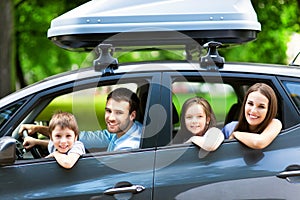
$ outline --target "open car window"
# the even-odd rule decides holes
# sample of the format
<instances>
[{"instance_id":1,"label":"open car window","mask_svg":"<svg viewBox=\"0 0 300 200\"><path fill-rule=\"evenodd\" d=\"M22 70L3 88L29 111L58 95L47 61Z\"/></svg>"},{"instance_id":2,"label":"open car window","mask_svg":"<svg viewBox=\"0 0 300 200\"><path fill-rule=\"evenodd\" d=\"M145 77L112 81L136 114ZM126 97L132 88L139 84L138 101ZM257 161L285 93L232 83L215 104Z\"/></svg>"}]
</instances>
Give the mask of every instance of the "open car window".
<instances>
[{"instance_id":1,"label":"open car window","mask_svg":"<svg viewBox=\"0 0 300 200\"><path fill-rule=\"evenodd\" d=\"M235 118L230 119L226 119L227 115L231 108L233 106L237 104L238 100L237 96L232 86L228 84L222 83L215 83L193 82L184 82L174 82L172 85L172 102L174 106L173 109L173 115L177 115L178 119L179 120L173 121L173 137L175 137L176 133L180 130L181 126L180 122L181 110L184 102L190 98L195 97L201 97L206 99L210 104L215 114L217 122L217 127L221 129L223 126L226 120L235 120Z\"/></svg>"},{"instance_id":2,"label":"open car window","mask_svg":"<svg viewBox=\"0 0 300 200\"><path fill-rule=\"evenodd\" d=\"M55 97L47 98L43 100L40 100L40 102L31 112L23 122L27 124L32 124L48 126L51 118L54 113L58 111L69 112L73 114L76 118L80 131L83 131L87 133L106 129L105 118L104 120L106 100L108 94L112 91L118 88L125 88L129 89L138 95L139 98L144 98L144 101L147 101L148 84L144 85L145 82L141 83L141 79L136 82L123 83L110 85L105 85L79 90L74 91L70 93L62 94ZM94 148L90 150L86 148L87 152L95 152L106 151L107 147L99 143L99 148ZM136 120L143 124L143 110L140 110L137 116ZM40 139L49 140L49 138L39 133L32 136ZM31 159L33 158L29 151L24 157L26 159ZM43 149L42 155L48 155L47 149ZM15 136L17 133L14 133Z\"/></svg>"}]
</instances>

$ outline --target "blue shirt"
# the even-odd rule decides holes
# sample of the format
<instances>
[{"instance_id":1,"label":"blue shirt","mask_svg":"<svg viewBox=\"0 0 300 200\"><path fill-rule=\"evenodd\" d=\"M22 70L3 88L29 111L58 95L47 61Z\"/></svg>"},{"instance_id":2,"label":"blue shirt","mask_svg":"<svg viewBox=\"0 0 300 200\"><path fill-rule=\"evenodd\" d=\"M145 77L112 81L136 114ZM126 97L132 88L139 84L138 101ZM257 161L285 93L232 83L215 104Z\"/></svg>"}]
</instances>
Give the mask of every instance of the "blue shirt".
<instances>
[{"instance_id":1,"label":"blue shirt","mask_svg":"<svg viewBox=\"0 0 300 200\"><path fill-rule=\"evenodd\" d=\"M231 122L225 125L222 129L222 131L224 135L225 139L228 139L234 130L236 126L238 123L238 121L235 121Z\"/></svg>"},{"instance_id":2,"label":"blue shirt","mask_svg":"<svg viewBox=\"0 0 300 200\"><path fill-rule=\"evenodd\" d=\"M136 121L135 121L131 128L123 135L119 138L117 138L117 134L114 133L110 133L107 129L103 130L93 131L84 131L80 132L79 136L79 140L83 142L85 147L88 149L99 148L103 148L107 147L107 151L127 150L131 149L135 149L140 147L140 141L142 133L142 124Z\"/></svg>"}]
</instances>

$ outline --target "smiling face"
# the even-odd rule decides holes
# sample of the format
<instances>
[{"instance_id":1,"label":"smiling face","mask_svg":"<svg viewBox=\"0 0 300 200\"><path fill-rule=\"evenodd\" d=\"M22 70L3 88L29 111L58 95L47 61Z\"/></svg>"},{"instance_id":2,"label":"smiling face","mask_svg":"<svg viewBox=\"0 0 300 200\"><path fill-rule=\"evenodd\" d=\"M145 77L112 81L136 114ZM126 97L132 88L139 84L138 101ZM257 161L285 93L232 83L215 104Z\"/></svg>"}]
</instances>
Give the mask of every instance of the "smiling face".
<instances>
[{"instance_id":1,"label":"smiling face","mask_svg":"<svg viewBox=\"0 0 300 200\"><path fill-rule=\"evenodd\" d=\"M259 92L257 91L253 91L255 92L252 92L248 95L245 106L245 117L249 125L250 130L256 130L257 126L261 124L264 120L266 117L268 110L268 106L269 102L268 98Z\"/></svg>"},{"instance_id":2,"label":"smiling face","mask_svg":"<svg viewBox=\"0 0 300 200\"><path fill-rule=\"evenodd\" d=\"M61 126L57 125L53 130L51 134L53 143L55 148L61 153L66 153L72 148L74 143L77 139L77 135L76 137L74 131L68 128L63 128L62 130Z\"/></svg>"},{"instance_id":3,"label":"smiling face","mask_svg":"<svg viewBox=\"0 0 300 200\"><path fill-rule=\"evenodd\" d=\"M209 118L207 117L203 108L200 104L193 103L187 110L185 116L184 115L185 121L186 129L192 133L194 135L202 136L203 135L209 122Z\"/></svg>"},{"instance_id":4,"label":"smiling face","mask_svg":"<svg viewBox=\"0 0 300 200\"><path fill-rule=\"evenodd\" d=\"M129 102L121 100L122 101L115 101L115 100L111 98L107 102L105 110L105 119L107 127L107 129L109 132L117 134L118 137L120 137L128 131L131 127L133 123L136 116L136 110L131 113L129 113L130 107Z\"/></svg>"}]
</instances>

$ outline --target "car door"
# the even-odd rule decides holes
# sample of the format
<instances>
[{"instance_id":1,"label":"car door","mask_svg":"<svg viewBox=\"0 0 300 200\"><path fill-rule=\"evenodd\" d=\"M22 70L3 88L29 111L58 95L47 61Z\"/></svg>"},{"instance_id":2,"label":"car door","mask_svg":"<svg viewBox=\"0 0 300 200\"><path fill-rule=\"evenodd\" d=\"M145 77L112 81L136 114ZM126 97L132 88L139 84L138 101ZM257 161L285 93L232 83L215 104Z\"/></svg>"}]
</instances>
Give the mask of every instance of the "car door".
<instances>
[{"instance_id":1,"label":"car door","mask_svg":"<svg viewBox=\"0 0 300 200\"><path fill-rule=\"evenodd\" d=\"M130 152L112 153L99 153L84 155L72 169L68 170L59 166L54 159L37 159L30 161L18 161L11 166L0 166L0 187L1 199L116 199L120 198L143 199L151 199L153 174L154 151L148 149L147 151L139 150Z\"/></svg>"},{"instance_id":2,"label":"car door","mask_svg":"<svg viewBox=\"0 0 300 200\"><path fill-rule=\"evenodd\" d=\"M225 140L217 150L213 152L207 152L197 146L190 144L171 144L161 147L157 150L155 163L154 194L154 198L173 199L297 199L300 194L300 185L289 183L286 179L292 179L294 183L300 180L294 177L299 175L300 151L299 141L300 137L300 126L296 125L282 131L278 137L266 148L262 150L257 150L249 148L236 140ZM280 90L275 88L281 86L273 77L256 77L263 81L272 82L280 101L288 100ZM290 109L285 109L286 103L281 104L282 112L286 111L291 113L279 114L282 116L295 116ZM240 79L235 79L236 84L248 83L251 75L247 75L248 80L244 79L237 83ZM283 124L285 124L285 117L282 117ZM223 83L228 83L224 78ZM185 80L192 80L186 77ZM202 72L202 77L206 74ZM209 81L209 76L205 78ZM173 78L170 84L175 80Z\"/></svg>"},{"instance_id":3,"label":"car door","mask_svg":"<svg viewBox=\"0 0 300 200\"><path fill-rule=\"evenodd\" d=\"M65 169L59 166L53 157L48 159L43 158L39 159L26 158L21 160L16 160L14 164L8 165L0 166L0 191L1 199L152 199L154 165L155 151L154 147L156 143L151 143L155 139L147 140L147 138L156 137L149 130L144 133L141 143L141 148L129 151L109 152L101 152L95 151L87 153L81 157L72 169ZM113 84L117 83L119 88L121 86L131 87L133 82L135 87L144 86L144 82L156 84L153 87L146 84L148 90L146 90L146 106L151 107L152 104L157 104L157 96L151 94L158 93L160 77L159 73L154 73L150 75L136 77L130 74L126 79L124 75L122 80L116 76L116 80L109 77L106 77L100 80L86 79L82 82L78 80L75 87L70 89L67 85L42 91L31 98L31 102L27 102L24 106L23 110L19 110L19 116L23 116L23 123L34 121L44 122L45 117L45 113L49 113L47 109L52 111L58 108L68 109L73 106L72 111L77 117L80 111L83 116L78 117L79 128L85 124L92 121L98 121L88 114L90 111L95 112L95 107L104 99L101 94L98 103L94 105L94 100L88 96L91 90L93 96L99 97L99 91L106 91L93 89L108 83ZM81 104L77 104L82 97L87 98L88 108ZM71 106L56 105L58 103L64 103L67 98L71 99ZM151 123L145 120L144 124L151 126ZM15 131L9 134L15 135L18 129L15 129ZM70 96L65 95L68 91L72 92ZM84 107L81 112L77 105ZM9 120L22 121L21 119L11 119ZM148 108L144 111L147 117ZM96 113L93 113L94 117L98 117ZM106 88L115 88L110 85ZM102 127L100 121L98 126ZM144 134L151 134L151 137ZM143 120L143 116L139 119Z\"/></svg>"},{"instance_id":4,"label":"car door","mask_svg":"<svg viewBox=\"0 0 300 200\"><path fill-rule=\"evenodd\" d=\"M292 173L287 173L292 169L285 169L300 163L299 156L299 127L294 129L281 134L270 146L263 150L257 150L251 149L236 141L226 141L214 152L208 153L196 146L192 145L177 145L170 147L164 147L157 151L155 171L155 189L154 197L163 197L166 199L266 199L297 199L300 194L300 184L292 184L299 183L299 167L293 169ZM295 180L290 183L284 178L290 178Z\"/></svg>"}]
</instances>

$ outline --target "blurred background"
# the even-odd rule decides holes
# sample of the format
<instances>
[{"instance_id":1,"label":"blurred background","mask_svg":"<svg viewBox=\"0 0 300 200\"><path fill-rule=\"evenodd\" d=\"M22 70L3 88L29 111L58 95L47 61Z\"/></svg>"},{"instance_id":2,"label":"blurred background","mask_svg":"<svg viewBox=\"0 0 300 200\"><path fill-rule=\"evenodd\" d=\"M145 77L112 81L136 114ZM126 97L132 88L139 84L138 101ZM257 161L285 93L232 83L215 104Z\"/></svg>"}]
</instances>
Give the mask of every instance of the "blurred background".
<instances>
[{"instance_id":1,"label":"blurred background","mask_svg":"<svg viewBox=\"0 0 300 200\"><path fill-rule=\"evenodd\" d=\"M47 37L47 31L50 25L52 19L88 1L86 0L53 0L49 1L33 0L0 0L0 98L54 74L80 68L86 67L85 62L89 54L88 52L73 52L59 48L50 41ZM300 0L252 0L252 3L258 15L258 19L262 26L262 30L255 41L250 42L246 44L233 46L232 47L220 50L221 56L225 57L227 62L234 61L279 64L289 64L300 50L300 19L299 15L300 5ZM162 51L156 53L152 59L176 59L173 54L168 54L168 52ZM141 53L122 57L121 62L127 62L133 59L138 59L143 60L145 55Z\"/></svg>"}]
</instances>

